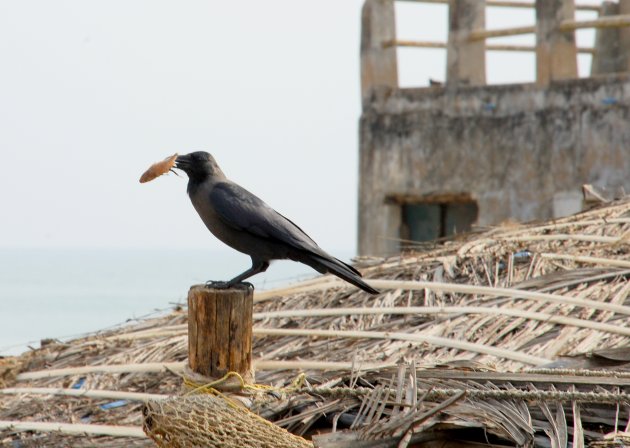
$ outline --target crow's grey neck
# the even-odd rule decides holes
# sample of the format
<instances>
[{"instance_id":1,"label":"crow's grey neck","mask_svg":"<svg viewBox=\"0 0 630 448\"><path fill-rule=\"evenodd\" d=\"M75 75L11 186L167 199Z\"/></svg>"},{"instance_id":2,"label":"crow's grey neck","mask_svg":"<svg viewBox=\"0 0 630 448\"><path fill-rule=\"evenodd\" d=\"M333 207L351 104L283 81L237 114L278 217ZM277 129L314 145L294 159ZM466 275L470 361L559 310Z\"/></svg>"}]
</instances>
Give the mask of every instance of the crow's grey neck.
<instances>
[{"instance_id":1,"label":"crow's grey neck","mask_svg":"<svg viewBox=\"0 0 630 448\"><path fill-rule=\"evenodd\" d=\"M212 189L213 185L219 182L227 180L225 176L222 172L212 175L208 175L202 178L189 177L187 188L187 192L189 196L196 194L200 188L207 188Z\"/></svg>"}]
</instances>

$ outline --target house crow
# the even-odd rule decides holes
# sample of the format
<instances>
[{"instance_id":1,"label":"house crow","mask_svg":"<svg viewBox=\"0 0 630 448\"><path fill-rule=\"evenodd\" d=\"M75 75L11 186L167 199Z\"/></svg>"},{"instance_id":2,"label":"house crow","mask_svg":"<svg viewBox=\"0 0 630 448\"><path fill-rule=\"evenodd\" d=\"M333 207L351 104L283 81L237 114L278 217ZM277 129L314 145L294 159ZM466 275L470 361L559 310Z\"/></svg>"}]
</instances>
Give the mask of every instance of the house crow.
<instances>
[{"instance_id":1,"label":"house crow","mask_svg":"<svg viewBox=\"0 0 630 448\"><path fill-rule=\"evenodd\" d=\"M200 151L176 157L176 167L186 173L189 179L187 192L194 207L209 230L220 240L229 246L251 257L252 267L227 282L213 282L213 286L228 288L250 277L267 269L272 259L288 259L303 263L322 273L330 273L372 294L378 294L377 290L365 283L356 269L326 253L301 229L291 221L277 212L256 196L227 178L209 153Z\"/></svg>"}]
</instances>

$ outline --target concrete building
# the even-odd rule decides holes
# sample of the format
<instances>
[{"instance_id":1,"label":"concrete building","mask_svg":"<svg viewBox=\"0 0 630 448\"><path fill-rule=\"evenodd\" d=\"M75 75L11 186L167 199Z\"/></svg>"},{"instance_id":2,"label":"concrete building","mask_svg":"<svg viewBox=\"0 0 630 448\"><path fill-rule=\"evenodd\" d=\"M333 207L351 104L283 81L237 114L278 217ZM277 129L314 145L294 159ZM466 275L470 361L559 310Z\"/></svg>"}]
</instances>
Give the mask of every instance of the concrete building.
<instances>
[{"instance_id":1,"label":"concrete building","mask_svg":"<svg viewBox=\"0 0 630 448\"><path fill-rule=\"evenodd\" d=\"M580 211L583 206L582 186L589 183L613 193L630 191L630 77L629 73L630 28L618 28L630 24L630 1L603 4L598 20L580 22L573 19L575 6L572 0L537 1L536 27L507 30L484 30L485 1L476 0L451 0L449 4L449 42L443 45L448 50L447 83L443 86L415 89L400 89L397 84L396 38L393 2L389 0L366 0L363 11L362 60L363 111L360 123L359 254L386 255L399 252L407 241L425 241L468 230L474 225L494 225L510 219L524 221L563 216ZM536 83L489 86L485 85L485 52L493 47L484 41L494 36L515 34L536 31L537 79ZM577 49L573 30L586 26L600 27L594 49ZM579 79L577 73L577 51L594 52L592 77Z\"/></svg>"}]
</instances>

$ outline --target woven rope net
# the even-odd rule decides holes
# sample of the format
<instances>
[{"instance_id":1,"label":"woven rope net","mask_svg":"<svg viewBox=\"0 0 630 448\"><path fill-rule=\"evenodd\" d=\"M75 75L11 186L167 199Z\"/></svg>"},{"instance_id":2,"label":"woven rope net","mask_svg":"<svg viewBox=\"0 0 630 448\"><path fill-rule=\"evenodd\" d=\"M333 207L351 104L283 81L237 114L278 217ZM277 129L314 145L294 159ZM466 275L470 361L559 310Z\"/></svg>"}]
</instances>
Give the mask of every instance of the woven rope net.
<instances>
[{"instance_id":1,"label":"woven rope net","mask_svg":"<svg viewBox=\"0 0 630 448\"><path fill-rule=\"evenodd\" d=\"M208 394L173 397L157 401L149 401L144 408L144 432L160 447L178 448L191 447L205 447L238 448L249 447L272 448L313 448L312 443L285 430L267 421L237 404L228 398Z\"/></svg>"}]
</instances>

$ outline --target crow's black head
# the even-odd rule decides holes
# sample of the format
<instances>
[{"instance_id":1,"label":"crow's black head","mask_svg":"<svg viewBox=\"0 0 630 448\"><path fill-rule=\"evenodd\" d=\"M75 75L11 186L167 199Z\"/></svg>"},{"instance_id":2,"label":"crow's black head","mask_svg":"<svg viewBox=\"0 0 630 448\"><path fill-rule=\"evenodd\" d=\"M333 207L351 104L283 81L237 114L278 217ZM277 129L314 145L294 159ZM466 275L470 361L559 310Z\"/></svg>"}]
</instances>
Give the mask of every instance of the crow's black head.
<instances>
[{"instance_id":1,"label":"crow's black head","mask_svg":"<svg viewBox=\"0 0 630 448\"><path fill-rule=\"evenodd\" d=\"M183 155L178 156L176 160L176 167L186 173L191 181L202 182L207 178L216 177L214 176L225 177L215 160L209 153L202 151L198 151Z\"/></svg>"}]
</instances>

